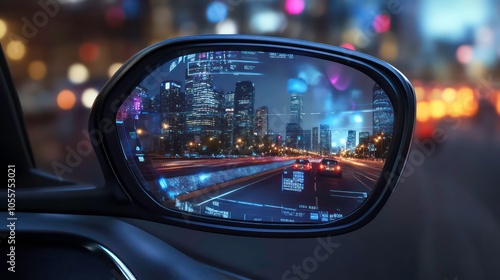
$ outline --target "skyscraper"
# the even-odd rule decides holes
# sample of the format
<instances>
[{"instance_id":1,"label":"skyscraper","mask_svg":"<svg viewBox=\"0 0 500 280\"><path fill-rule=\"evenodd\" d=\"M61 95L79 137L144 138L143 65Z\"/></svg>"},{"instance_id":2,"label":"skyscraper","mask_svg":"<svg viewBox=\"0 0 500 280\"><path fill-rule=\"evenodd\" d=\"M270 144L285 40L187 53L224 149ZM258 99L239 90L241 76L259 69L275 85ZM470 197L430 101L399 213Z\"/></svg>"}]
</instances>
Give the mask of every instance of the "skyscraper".
<instances>
[{"instance_id":1,"label":"skyscraper","mask_svg":"<svg viewBox=\"0 0 500 280\"><path fill-rule=\"evenodd\" d=\"M254 83L250 81L240 81L236 83L234 99L234 132L235 138L239 138L244 139L245 143L250 144L252 140L254 129L254 99L255 101Z\"/></svg>"},{"instance_id":2,"label":"skyscraper","mask_svg":"<svg viewBox=\"0 0 500 280\"><path fill-rule=\"evenodd\" d=\"M231 91L224 94L224 101L223 108L224 112L223 123L223 146L226 151L230 151L234 146L234 98L235 92Z\"/></svg>"},{"instance_id":3,"label":"skyscraper","mask_svg":"<svg viewBox=\"0 0 500 280\"><path fill-rule=\"evenodd\" d=\"M354 130L349 130L348 132L346 144L346 150L350 150L352 152L355 150L356 146L356 131Z\"/></svg>"},{"instance_id":4,"label":"skyscraper","mask_svg":"<svg viewBox=\"0 0 500 280\"><path fill-rule=\"evenodd\" d=\"M191 135L202 136L200 135L219 137L221 133L221 112L222 108L220 92L214 90L213 83L213 77L202 64L197 64L196 61L205 59L211 55L211 53L199 53L197 54L188 56L187 60L189 64L186 74L185 84L186 106L186 130Z\"/></svg>"},{"instance_id":5,"label":"skyscraper","mask_svg":"<svg viewBox=\"0 0 500 280\"><path fill-rule=\"evenodd\" d=\"M319 153L319 138L318 140L319 132L318 127L313 127L312 130L312 151L317 153L318 151Z\"/></svg>"},{"instance_id":6,"label":"skyscraper","mask_svg":"<svg viewBox=\"0 0 500 280\"><path fill-rule=\"evenodd\" d=\"M268 131L268 106L264 106L257 109L256 112L255 132L260 139L264 138L267 135Z\"/></svg>"},{"instance_id":7,"label":"skyscraper","mask_svg":"<svg viewBox=\"0 0 500 280\"><path fill-rule=\"evenodd\" d=\"M183 148L183 138L185 131L185 95L181 90L181 86L179 82L171 81L165 81L161 83L160 92L160 105L159 109L160 115L160 147L162 151L172 156L176 154L182 154Z\"/></svg>"},{"instance_id":8,"label":"skyscraper","mask_svg":"<svg viewBox=\"0 0 500 280\"><path fill-rule=\"evenodd\" d=\"M286 126L286 145L287 147L296 148L300 148L300 144L302 137L302 130L301 126L297 123L287 123Z\"/></svg>"},{"instance_id":9,"label":"skyscraper","mask_svg":"<svg viewBox=\"0 0 500 280\"><path fill-rule=\"evenodd\" d=\"M295 93L291 95L290 118L290 123L297 123L301 125L302 125L303 121L303 98L302 94L295 94Z\"/></svg>"},{"instance_id":10,"label":"skyscraper","mask_svg":"<svg viewBox=\"0 0 500 280\"><path fill-rule=\"evenodd\" d=\"M359 132L359 139L358 144L360 145L364 145L366 147L368 146L369 140L369 136L370 136L369 132Z\"/></svg>"},{"instance_id":11,"label":"skyscraper","mask_svg":"<svg viewBox=\"0 0 500 280\"><path fill-rule=\"evenodd\" d=\"M328 124L321 124L320 127L320 151L321 155L329 155L331 151L331 132Z\"/></svg>"},{"instance_id":12,"label":"skyscraper","mask_svg":"<svg viewBox=\"0 0 500 280\"><path fill-rule=\"evenodd\" d=\"M300 148L306 150L311 151L311 130L303 130L302 133L301 141L299 142L300 144Z\"/></svg>"},{"instance_id":13,"label":"skyscraper","mask_svg":"<svg viewBox=\"0 0 500 280\"><path fill-rule=\"evenodd\" d=\"M386 134L393 134L394 116L394 110L392 104L383 89L381 89L379 85L375 84L373 88L373 134L385 133Z\"/></svg>"}]
</instances>

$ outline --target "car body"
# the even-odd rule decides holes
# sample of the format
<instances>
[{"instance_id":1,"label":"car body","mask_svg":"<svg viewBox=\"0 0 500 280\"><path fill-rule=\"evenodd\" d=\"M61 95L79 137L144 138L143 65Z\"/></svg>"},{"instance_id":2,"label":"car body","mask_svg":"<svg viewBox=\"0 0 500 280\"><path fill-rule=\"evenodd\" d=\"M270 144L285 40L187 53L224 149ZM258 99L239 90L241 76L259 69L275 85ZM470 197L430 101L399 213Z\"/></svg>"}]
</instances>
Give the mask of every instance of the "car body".
<instances>
[{"instance_id":1,"label":"car body","mask_svg":"<svg viewBox=\"0 0 500 280\"><path fill-rule=\"evenodd\" d=\"M320 175L333 175L338 177L342 177L342 168L336 159L322 159L320 163L317 168L317 174Z\"/></svg>"},{"instance_id":2,"label":"car body","mask_svg":"<svg viewBox=\"0 0 500 280\"><path fill-rule=\"evenodd\" d=\"M305 170L309 171L312 170L312 166L311 162L307 159L297 159L293 165L293 169L300 170Z\"/></svg>"}]
</instances>

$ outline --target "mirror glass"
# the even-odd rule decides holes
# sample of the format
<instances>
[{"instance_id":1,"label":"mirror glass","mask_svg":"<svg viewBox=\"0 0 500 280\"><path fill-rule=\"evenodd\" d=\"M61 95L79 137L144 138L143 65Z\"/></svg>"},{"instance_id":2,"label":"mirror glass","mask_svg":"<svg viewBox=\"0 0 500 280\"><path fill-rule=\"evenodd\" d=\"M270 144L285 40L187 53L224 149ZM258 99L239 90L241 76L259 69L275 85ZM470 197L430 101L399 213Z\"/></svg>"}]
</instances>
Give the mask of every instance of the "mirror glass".
<instances>
[{"instance_id":1,"label":"mirror glass","mask_svg":"<svg viewBox=\"0 0 500 280\"><path fill-rule=\"evenodd\" d=\"M323 223L341 219L352 213L367 199L379 177L391 145L394 121L394 110L388 96L371 78L356 69L331 61L288 53L248 51L211 51L184 55L146 69L148 75L132 90L117 112L116 124L124 155L143 188L159 203L165 207L198 215L255 222L290 223Z\"/></svg>"}]
</instances>

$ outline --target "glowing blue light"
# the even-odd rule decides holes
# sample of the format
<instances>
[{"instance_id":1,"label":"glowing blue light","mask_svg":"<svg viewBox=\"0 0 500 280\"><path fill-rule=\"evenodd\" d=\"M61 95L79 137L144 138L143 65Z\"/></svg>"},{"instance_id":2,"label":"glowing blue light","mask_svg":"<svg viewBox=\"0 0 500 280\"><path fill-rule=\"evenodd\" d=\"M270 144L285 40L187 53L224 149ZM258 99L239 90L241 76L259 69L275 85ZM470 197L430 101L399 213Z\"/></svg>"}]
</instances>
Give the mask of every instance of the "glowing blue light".
<instances>
[{"instance_id":1,"label":"glowing blue light","mask_svg":"<svg viewBox=\"0 0 500 280\"><path fill-rule=\"evenodd\" d=\"M160 178L158 181L159 184L162 189L162 190L166 190L168 186L167 184L167 180L164 178Z\"/></svg>"},{"instance_id":2,"label":"glowing blue light","mask_svg":"<svg viewBox=\"0 0 500 280\"><path fill-rule=\"evenodd\" d=\"M203 182L209 178L210 176L210 174L201 174L199 175L199 179L202 183Z\"/></svg>"},{"instance_id":3,"label":"glowing blue light","mask_svg":"<svg viewBox=\"0 0 500 280\"><path fill-rule=\"evenodd\" d=\"M289 93L304 93L307 91L308 87L305 81L301 79L295 78L291 78L293 79L289 79L287 85L287 89Z\"/></svg>"},{"instance_id":4,"label":"glowing blue light","mask_svg":"<svg viewBox=\"0 0 500 280\"><path fill-rule=\"evenodd\" d=\"M353 121L356 123L361 123L363 122L363 118L359 115L355 115L353 118Z\"/></svg>"},{"instance_id":5,"label":"glowing blue light","mask_svg":"<svg viewBox=\"0 0 500 280\"><path fill-rule=\"evenodd\" d=\"M420 23L424 36L434 39L453 41L455 42L462 41L466 39L470 31L490 21L491 17L495 15L491 6L490 1L486 0L467 1L465 0L443 0L439 1L429 0L424 0L421 4L421 13L422 15Z\"/></svg>"},{"instance_id":6,"label":"glowing blue light","mask_svg":"<svg viewBox=\"0 0 500 280\"><path fill-rule=\"evenodd\" d=\"M227 7L225 4L216 1L209 4L206 11L206 16L208 21L212 23L217 23L222 21L226 19L228 12Z\"/></svg>"}]
</instances>

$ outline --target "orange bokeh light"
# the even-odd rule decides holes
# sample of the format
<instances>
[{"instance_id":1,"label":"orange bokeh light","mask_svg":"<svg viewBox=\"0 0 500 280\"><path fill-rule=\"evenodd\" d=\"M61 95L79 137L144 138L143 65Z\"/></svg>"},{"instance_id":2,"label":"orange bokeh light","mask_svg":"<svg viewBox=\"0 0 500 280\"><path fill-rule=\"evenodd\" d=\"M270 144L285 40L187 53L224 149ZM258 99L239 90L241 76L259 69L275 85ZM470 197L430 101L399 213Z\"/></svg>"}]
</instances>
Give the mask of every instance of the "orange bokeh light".
<instances>
[{"instance_id":1,"label":"orange bokeh light","mask_svg":"<svg viewBox=\"0 0 500 280\"><path fill-rule=\"evenodd\" d=\"M58 94L57 99L57 105L58 105L60 109L67 110L69 110L73 108L76 102L76 97L74 93L72 91L68 90L63 90Z\"/></svg>"},{"instance_id":2,"label":"orange bokeh light","mask_svg":"<svg viewBox=\"0 0 500 280\"><path fill-rule=\"evenodd\" d=\"M429 102L421 101L417 103L416 117L418 122L423 122L427 121L430 117L430 107L428 103Z\"/></svg>"}]
</instances>

